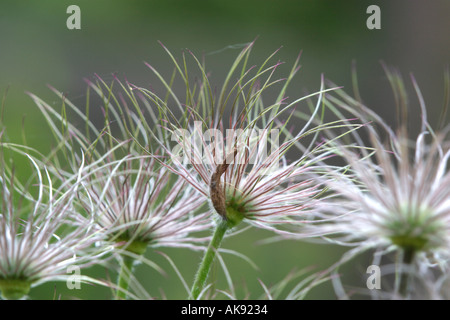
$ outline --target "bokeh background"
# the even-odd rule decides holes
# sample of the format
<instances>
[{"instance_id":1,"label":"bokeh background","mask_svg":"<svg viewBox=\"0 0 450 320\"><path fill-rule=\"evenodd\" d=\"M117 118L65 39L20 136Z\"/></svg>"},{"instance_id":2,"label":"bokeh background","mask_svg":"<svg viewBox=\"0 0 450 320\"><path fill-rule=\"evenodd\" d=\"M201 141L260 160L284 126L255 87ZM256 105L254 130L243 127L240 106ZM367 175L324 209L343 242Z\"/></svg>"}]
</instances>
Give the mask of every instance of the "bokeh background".
<instances>
[{"instance_id":1,"label":"bokeh background","mask_svg":"<svg viewBox=\"0 0 450 320\"><path fill-rule=\"evenodd\" d=\"M276 1L272 0L148 1L141 0L123 1L112 0L78 1L54 0L26 1L0 0L0 97L7 91L3 114L2 125L11 141L27 144L45 152L49 150L50 133L42 116L26 92L32 92L58 108L62 102L47 88L49 84L64 92L70 100L82 107L86 100L86 84L83 79L99 75L107 81L113 73L145 87L158 86L144 62L149 62L164 74L170 74L173 67L169 58L157 41L159 40L177 56L186 48L200 56L204 55L208 69L219 85L232 61L244 44L257 39L251 57L253 64L261 63L270 53L283 46L276 59L286 62L279 74L286 75L300 51L302 67L291 87L289 95L300 96L305 89L310 91L319 89L321 74L351 91L351 63L356 62L363 101L388 120L393 117L394 99L380 62L397 67L407 80L413 72L426 101L431 122L437 121L444 95L444 72L450 60L450 0L406 0L384 1L346 0ZM258 298L263 291L257 279L261 279L267 286L277 283L291 271L314 265L316 271L329 267L344 252L342 248L291 241L261 245L257 242L271 235L259 230L251 230L224 242L224 247L244 253L259 266L257 271L244 261L232 256L224 257L236 283L240 297ZM139 266L137 276L155 298L184 299L186 294L170 265L159 254L149 253L148 258L153 259L168 271L165 277L144 265ZM31 299L110 299L110 290L100 287L83 285L81 290L68 290L64 283L50 283L31 290ZM160 249L170 255L190 284L201 257L198 253ZM363 259L345 268L348 283L356 287L364 286L367 276L364 272L371 261ZM81 7L81 30L68 30L66 9L71 3ZM381 30L367 30L367 6L377 3L381 10ZM331 284L325 284L314 289L308 297L312 299L335 299ZM100 268L82 271L104 278L116 276ZM218 287L226 289L222 273L218 267L213 276L218 278ZM410 83L407 81L412 103L416 103Z\"/></svg>"}]
</instances>

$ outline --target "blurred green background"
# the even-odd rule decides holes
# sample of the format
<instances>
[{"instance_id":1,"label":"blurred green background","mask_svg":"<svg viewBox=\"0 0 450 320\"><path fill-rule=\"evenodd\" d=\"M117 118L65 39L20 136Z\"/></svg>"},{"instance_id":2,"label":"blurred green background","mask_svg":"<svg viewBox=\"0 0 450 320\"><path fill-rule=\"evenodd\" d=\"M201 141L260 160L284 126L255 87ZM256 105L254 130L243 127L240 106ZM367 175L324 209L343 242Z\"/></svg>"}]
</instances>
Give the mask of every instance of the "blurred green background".
<instances>
[{"instance_id":1,"label":"blurred green background","mask_svg":"<svg viewBox=\"0 0 450 320\"><path fill-rule=\"evenodd\" d=\"M86 85L82 78L92 78L96 73L106 80L111 80L114 73L144 87L159 86L144 63L148 62L164 74L169 75L173 66L169 58L156 40L162 41L178 58L186 47L199 56L205 55L208 70L219 86L232 61L244 44L258 38L250 59L252 64L261 63L268 55L282 46L276 58L286 62L278 73L285 76L301 50L301 68L288 94L299 97L305 89L310 91L319 89L321 74L351 92L351 65L354 60L357 65L359 84L364 102L388 120L393 117L394 100L380 62L397 67L407 79L413 72L426 101L431 122L436 121L443 101L444 84L443 76L450 59L450 0L417 0L376 1L381 10L381 30L369 30L366 26L367 8L373 1L354 0L266 1L259 0L161 1L131 1L102 0L90 1L42 0L38 1L2 0L0 4L0 84L1 96L8 90L2 124L9 140L22 143L25 135L27 144L45 152L50 148L50 136L43 118L25 91L31 92L58 108L61 101L48 89L47 83L66 93L69 99L82 107L86 100ZM292 241L258 246L257 241L271 235L259 230L251 230L225 242L225 248L236 250L249 256L258 266L260 270L255 270L245 262L232 256L224 256L243 298L247 289L251 298L257 298L263 291L256 279L260 279L268 286L279 281L291 271L313 265L317 271L327 268L344 252L341 248ZM149 253L148 257L156 259L168 272L165 278L142 264L138 269L138 277L153 296L158 298L183 299L187 296L179 281L167 262L159 255ZM89 299L109 299L111 294L107 289L84 285L82 290L68 290L64 283L51 283L32 289L30 295L32 299L74 298ZM197 253L173 249L159 249L171 255L190 285L201 256ZM348 269L351 277L347 282L355 286L365 286L366 277L365 270L370 263L363 258ZM81 8L81 30L67 30L67 6L75 4ZM326 284L313 290L308 298L319 299L335 299L332 287ZM114 278L114 274L106 274L102 267L84 272ZM217 269L217 276L221 288L226 289L221 271ZM411 89L411 103L418 104Z\"/></svg>"}]
</instances>

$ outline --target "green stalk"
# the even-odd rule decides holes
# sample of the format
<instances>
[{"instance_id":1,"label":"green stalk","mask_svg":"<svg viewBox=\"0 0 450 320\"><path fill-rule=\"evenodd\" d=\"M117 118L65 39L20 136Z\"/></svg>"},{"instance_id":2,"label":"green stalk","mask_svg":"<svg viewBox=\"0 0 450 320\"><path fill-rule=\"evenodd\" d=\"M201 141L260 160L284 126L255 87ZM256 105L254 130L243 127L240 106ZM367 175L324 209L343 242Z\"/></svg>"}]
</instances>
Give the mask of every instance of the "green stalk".
<instances>
[{"instance_id":1,"label":"green stalk","mask_svg":"<svg viewBox=\"0 0 450 320\"><path fill-rule=\"evenodd\" d=\"M403 251L403 264L402 268L400 277L399 292L402 297L406 297L408 294L408 289L410 278L410 272L405 272L404 268L403 267L406 266L411 267L416 252L414 249L410 248L404 248Z\"/></svg>"},{"instance_id":2,"label":"green stalk","mask_svg":"<svg viewBox=\"0 0 450 320\"><path fill-rule=\"evenodd\" d=\"M133 265L136 257L144 255L149 241L134 240L130 242L129 237L123 236L115 239L117 243L125 242L126 244L118 247L125 252L121 254L122 259L121 264L121 269L119 274L116 297L116 300L126 299L130 280L131 276L133 273Z\"/></svg>"},{"instance_id":3,"label":"green stalk","mask_svg":"<svg viewBox=\"0 0 450 320\"><path fill-rule=\"evenodd\" d=\"M227 220L221 219L220 223L217 226L214 233L210 243L209 244L202 261L197 272L193 286L192 286L190 298L196 300L200 294L205 285L206 281L217 251L218 250L226 232L229 228L229 224Z\"/></svg>"},{"instance_id":4,"label":"green stalk","mask_svg":"<svg viewBox=\"0 0 450 320\"><path fill-rule=\"evenodd\" d=\"M131 256L122 255L122 261L121 268L118 280L118 286L116 296L116 300L125 300L127 297L127 291L128 289L131 276L133 270L134 258L130 257Z\"/></svg>"}]
</instances>

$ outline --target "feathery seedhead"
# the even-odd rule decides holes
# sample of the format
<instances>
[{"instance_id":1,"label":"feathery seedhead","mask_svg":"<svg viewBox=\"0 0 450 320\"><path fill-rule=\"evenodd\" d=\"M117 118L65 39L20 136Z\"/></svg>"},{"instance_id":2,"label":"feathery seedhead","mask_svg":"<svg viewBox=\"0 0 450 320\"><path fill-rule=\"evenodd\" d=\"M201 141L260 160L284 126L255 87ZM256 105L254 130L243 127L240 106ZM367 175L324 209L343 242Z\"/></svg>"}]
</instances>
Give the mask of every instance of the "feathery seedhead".
<instances>
[{"instance_id":1,"label":"feathery seedhead","mask_svg":"<svg viewBox=\"0 0 450 320\"><path fill-rule=\"evenodd\" d=\"M337 148L339 154L348 165L344 169L330 172L328 176L333 178L326 182L335 197L335 202L324 203L322 219L316 224L310 226L319 234L326 234L333 242L356 247L343 257L343 262L368 249L376 249L378 262L382 254L394 251L400 252L398 265L411 266L416 265L422 279L428 267L437 264L441 266L445 265L450 253L450 175L447 165L450 155L448 135L450 128L440 128L435 132L428 123L425 105L417 84L412 77L413 84L419 99L421 110L421 123L419 132L415 138L412 137L411 128L407 128L406 115L410 112L409 105L405 100L404 84L400 77L386 70L398 101L401 120L398 129L393 131L380 116L342 92L338 92L340 98L330 97L326 98L336 110L350 112L365 122L372 121L365 128L370 143L356 145L352 151L349 146ZM405 294L405 276L401 281L399 292ZM363 142L362 138L358 136L358 142Z\"/></svg>"},{"instance_id":2,"label":"feathery seedhead","mask_svg":"<svg viewBox=\"0 0 450 320\"><path fill-rule=\"evenodd\" d=\"M186 104L180 103L184 99L179 96L171 85L172 81L166 81L153 67L149 67L161 81L167 90L166 99L162 99L155 93L143 88L135 88L152 104L156 105L164 119L163 126L172 140L158 140L168 159L164 165L185 180L206 198L220 218L228 221L231 227L245 220L267 228L272 224L287 222L287 217L311 210L314 198L320 191L320 187L307 177L321 157L327 156L313 148L304 147L305 153L290 164L287 155L288 150L302 138L308 136L315 140L319 131L328 126L317 119L318 127L312 127L313 119L318 116L323 93L331 89L323 90L323 79L320 91L305 96L288 103L285 96L288 85L299 68L297 59L288 77L274 80L274 73L282 63L268 64L275 53L269 56L260 67L247 67L253 42L238 55L225 78L224 83L216 97L203 64L190 52L201 74L200 82L192 85L189 79L193 78L187 69L186 55L183 55L183 66L179 64L172 54L165 48L175 65L175 72L173 76L179 75L186 87ZM317 104L303 126L294 134L287 133L287 123L295 106L316 97L318 98ZM272 88L280 83L282 87L273 104L263 103L268 88ZM176 105L179 110L173 110L170 105ZM171 141L176 143L175 147L170 146ZM233 76L237 78L236 82L232 83ZM177 116L176 111L181 111L181 116ZM309 142L313 147L314 142Z\"/></svg>"},{"instance_id":3,"label":"feathery seedhead","mask_svg":"<svg viewBox=\"0 0 450 320\"><path fill-rule=\"evenodd\" d=\"M435 137L433 143L428 146L422 144L423 133L418 140L416 148L416 159L414 163L410 163L410 153L406 145L407 140L401 140L392 141L396 147L401 147L403 151L390 153L379 143L376 147L375 159L367 158L361 158L347 151L343 153L350 165L352 174L339 176L329 185L344 199L338 198L342 203L341 211L346 210L341 217L334 222L338 230L340 225L346 226L348 234L353 234L352 238L372 238L372 236L380 236L378 242L390 243L405 250L424 251L450 245L447 232L450 215L450 204L448 200L450 196L448 185L450 180L446 167L450 151L444 151L440 145L439 138Z\"/></svg>"},{"instance_id":4,"label":"feathery seedhead","mask_svg":"<svg viewBox=\"0 0 450 320\"><path fill-rule=\"evenodd\" d=\"M8 179L6 173L2 171L0 179L2 191L0 221L0 290L5 299L18 299L27 295L31 287L47 281L69 279L68 267L76 266L80 268L87 267L95 263L102 254L91 247L96 240L95 234L91 234L87 225L76 227L71 219L74 213L72 202L78 183L75 176L65 182L54 191L49 172L45 170L49 184L45 184L36 160L28 156L36 170L37 178L37 197L33 196L32 190L24 187L15 178L13 173Z\"/></svg>"},{"instance_id":5,"label":"feathery seedhead","mask_svg":"<svg viewBox=\"0 0 450 320\"><path fill-rule=\"evenodd\" d=\"M144 253L148 246L187 246L191 243L200 242L201 238L189 237L190 233L199 232L210 226L205 214L199 214L203 202L200 196L182 180L176 177L163 167L159 166L155 158L142 156L136 157L128 156L120 160L111 161L102 165L98 162L88 166L82 176L84 190L80 195L80 199L89 220L95 224L98 231L104 235L105 240L116 243L117 247L139 255Z\"/></svg>"},{"instance_id":6,"label":"feathery seedhead","mask_svg":"<svg viewBox=\"0 0 450 320\"><path fill-rule=\"evenodd\" d=\"M172 163L166 165L169 169L182 177L209 200L214 211L223 219L229 221L229 227L234 227L244 220L251 222L261 227L270 228L270 224L286 223L288 218L313 209L314 198L321 192L320 186L308 177L310 171L314 170L315 163L322 155L314 159L302 159L287 165L286 153L299 138L287 139L280 145L276 142L269 154L261 152L262 141L274 141L270 133L251 142L252 134L247 131L241 131L238 139L230 141L241 141L235 144L211 145L204 140L197 144L182 140L179 135L178 148L182 149L186 162L175 156L171 157ZM198 127L193 126L192 132L186 131L182 138L189 140L197 134ZM216 130L216 138L221 133ZM229 132L225 137L230 137Z\"/></svg>"}]
</instances>

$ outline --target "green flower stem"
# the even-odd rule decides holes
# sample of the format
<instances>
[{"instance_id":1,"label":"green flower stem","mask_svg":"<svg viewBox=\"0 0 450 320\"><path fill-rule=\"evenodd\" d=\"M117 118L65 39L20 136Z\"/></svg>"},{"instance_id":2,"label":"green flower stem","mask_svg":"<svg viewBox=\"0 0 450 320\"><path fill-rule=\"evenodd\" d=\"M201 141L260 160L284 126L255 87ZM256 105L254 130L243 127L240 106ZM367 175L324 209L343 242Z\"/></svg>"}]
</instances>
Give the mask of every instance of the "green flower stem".
<instances>
[{"instance_id":1,"label":"green flower stem","mask_svg":"<svg viewBox=\"0 0 450 320\"><path fill-rule=\"evenodd\" d=\"M130 257L131 256L122 255L122 261L121 268L118 281L118 287L116 295L116 300L125 300L127 297L127 291L129 286L129 282L132 274L134 261L134 258Z\"/></svg>"},{"instance_id":2,"label":"green flower stem","mask_svg":"<svg viewBox=\"0 0 450 320\"><path fill-rule=\"evenodd\" d=\"M221 219L220 223L218 224L200 265L196 275L194 283L191 290L191 299L196 300L200 294L205 285L206 281L217 251L218 250L223 239L225 234L229 227L229 223L226 219Z\"/></svg>"},{"instance_id":3,"label":"green flower stem","mask_svg":"<svg viewBox=\"0 0 450 320\"><path fill-rule=\"evenodd\" d=\"M141 256L145 253L148 243L144 241L135 240L128 243L128 238L119 238L116 242L127 242L127 244L120 247L125 253L121 255L122 259L121 268L118 281L118 287L116 295L116 300L126 299L127 295L127 291L129 286L130 279L133 272L133 266L135 259L127 253L128 252L136 256L136 255Z\"/></svg>"},{"instance_id":4,"label":"green flower stem","mask_svg":"<svg viewBox=\"0 0 450 320\"><path fill-rule=\"evenodd\" d=\"M410 267L412 264L416 252L417 251L412 248L408 248L408 247L403 249L403 264L400 277L399 292L401 296L406 297L408 294L408 289L410 277L410 273L403 270L403 267L406 266Z\"/></svg>"}]
</instances>

